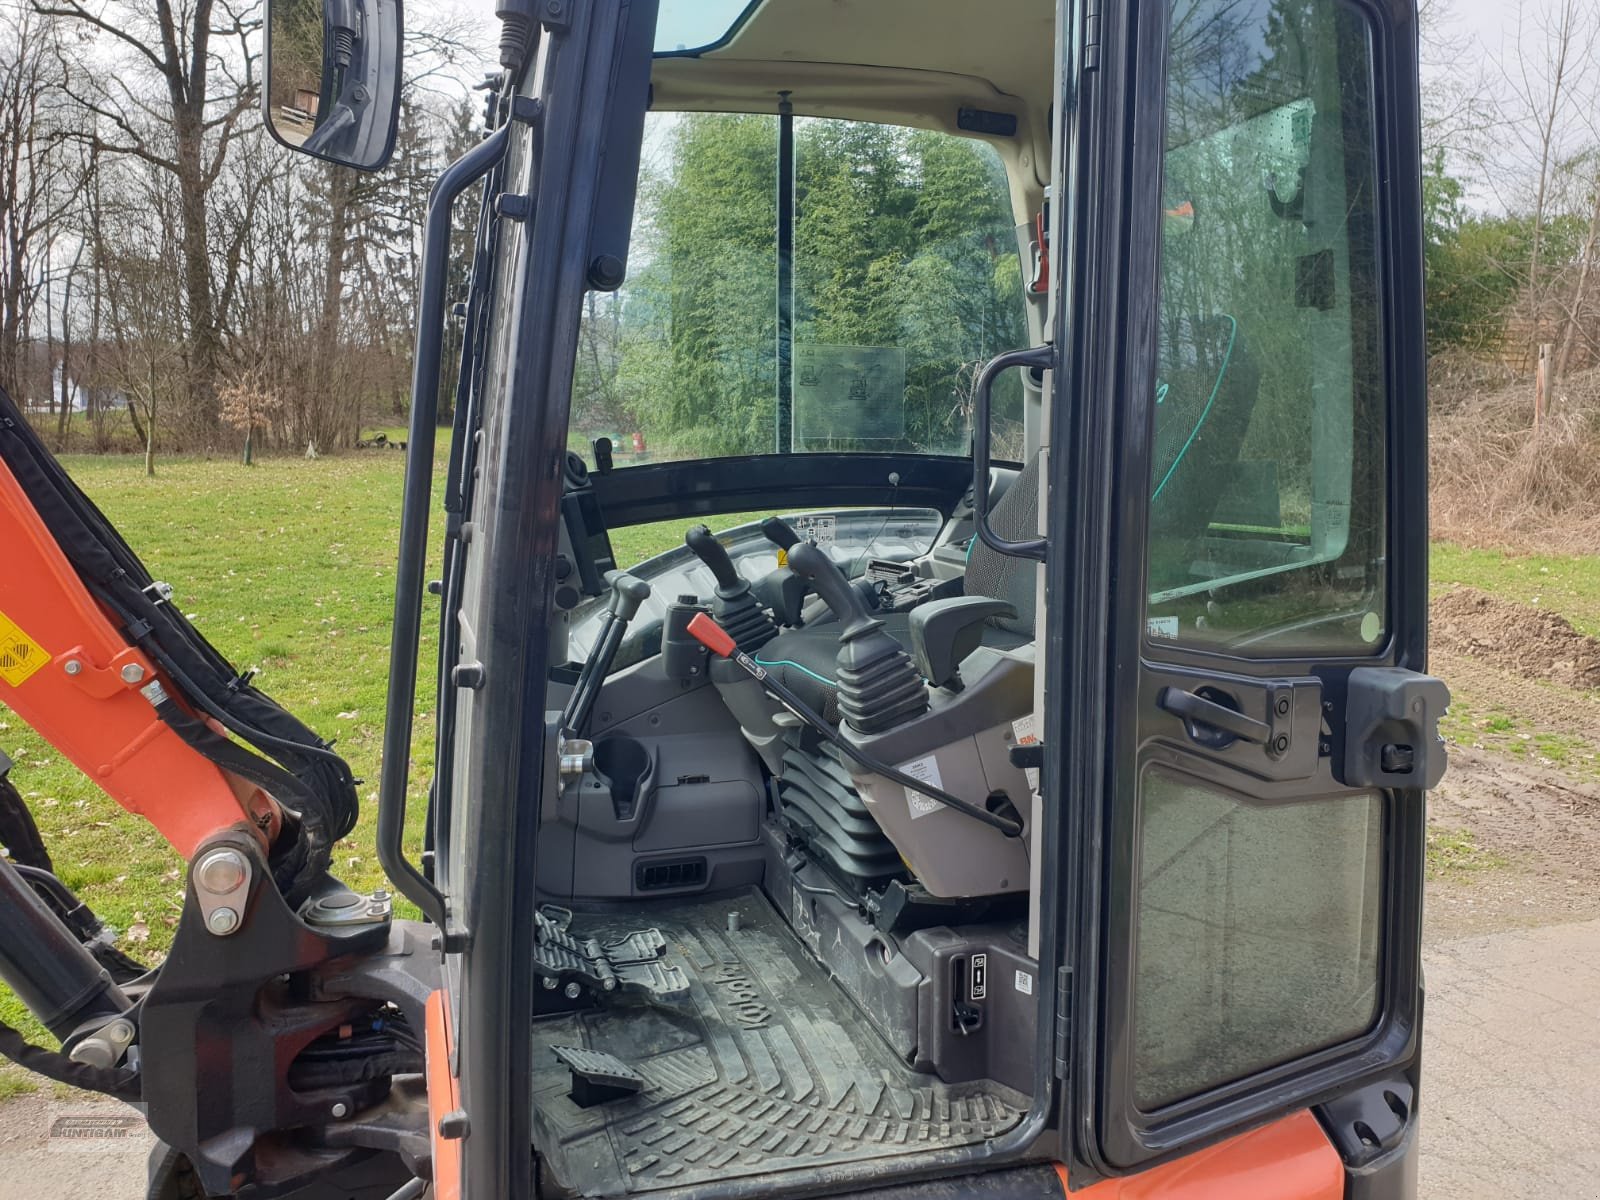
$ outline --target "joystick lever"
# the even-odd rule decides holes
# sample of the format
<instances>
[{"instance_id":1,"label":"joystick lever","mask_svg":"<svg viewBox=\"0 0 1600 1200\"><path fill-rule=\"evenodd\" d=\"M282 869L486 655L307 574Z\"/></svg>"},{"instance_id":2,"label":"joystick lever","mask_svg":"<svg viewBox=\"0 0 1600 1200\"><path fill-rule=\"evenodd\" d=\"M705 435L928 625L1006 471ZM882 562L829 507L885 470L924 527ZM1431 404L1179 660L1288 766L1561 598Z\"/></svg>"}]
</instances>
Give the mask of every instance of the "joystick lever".
<instances>
[{"instance_id":1,"label":"joystick lever","mask_svg":"<svg viewBox=\"0 0 1600 1200\"><path fill-rule=\"evenodd\" d=\"M884 630L883 622L872 616L865 599L826 553L813 544L801 542L789 551L789 563L797 573L811 580L814 589L838 619L841 627L836 665L839 710L849 727L863 734L878 734L926 712L929 705L927 687L904 648Z\"/></svg>"},{"instance_id":2,"label":"joystick lever","mask_svg":"<svg viewBox=\"0 0 1600 1200\"><path fill-rule=\"evenodd\" d=\"M777 635L777 629L771 618L752 593L750 585L737 571L726 548L705 524L696 524L685 533L685 545L711 572L717 584L712 603L712 611L719 624L736 639L741 650L750 651L758 649Z\"/></svg>"},{"instance_id":3,"label":"joystick lever","mask_svg":"<svg viewBox=\"0 0 1600 1200\"><path fill-rule=\"evenodd\" d=\"M606 576L611 589L606 619L573 688L562 717L562 731L579 739L585 735L594 704L607 676L630 623L651 593L649 583L625 572L613 571Z\"/></svg>"},{"instance_id":4,"label":"joystick lever","mask_svg":"<svg viewBox=\"0 0 1600 1200\"><path fill-rule=\"evenodd\" d=\"M788 551L789 565L799 574L810 581L812 588L834 614L841 624L840 641L845 642L854 640L873 630L882 629L883 622L872 616L862 593L850 583L841 570L823 550L810 542L799 542Z\"/></svg>"}]
</instances>

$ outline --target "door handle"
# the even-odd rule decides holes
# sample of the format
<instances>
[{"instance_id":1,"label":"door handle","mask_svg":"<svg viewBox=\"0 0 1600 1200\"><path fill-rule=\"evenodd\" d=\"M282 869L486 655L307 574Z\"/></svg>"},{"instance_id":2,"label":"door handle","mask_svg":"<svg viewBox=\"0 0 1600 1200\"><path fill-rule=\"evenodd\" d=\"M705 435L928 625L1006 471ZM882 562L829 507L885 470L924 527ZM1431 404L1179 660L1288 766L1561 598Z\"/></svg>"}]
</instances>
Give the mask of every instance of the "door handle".
<instances>
[{"instance_id":1,"label":"door handle","mask_svg":"<svg viewBox=\"0 0 1600 1200\"><path fill-rule=\"evenodd\" d=\"M1200 735L1196 727L1203 726L1229 735L1229 740L1240 740L1267 746L1272 733L1268 724L1249 717L1227 705L1202 694L1206 688L1197 693L1171 686L1162 688L1157 700L1158 706L1183 720L1191 738L1202 743L1213 741Z\"/></svg>"},{"instance_id":2,"label":"door handle","mask_svg":"<svg viewBox=\"0 0 1600 1200\"><path fill-rule=\"evenodd\" d=\"M988 547L1005 556L1044 561L1048 542L1046 538L1038 537L1015 541L1000 537L990 526L989 497L990 480L992 387L996 378L1007 369L1026 368L1041 371L1053 369L1055 352L1050 345L1002 353L988 362L980 372L973 388L973 515L976 536Z\"/></svg>"}]
</instances>

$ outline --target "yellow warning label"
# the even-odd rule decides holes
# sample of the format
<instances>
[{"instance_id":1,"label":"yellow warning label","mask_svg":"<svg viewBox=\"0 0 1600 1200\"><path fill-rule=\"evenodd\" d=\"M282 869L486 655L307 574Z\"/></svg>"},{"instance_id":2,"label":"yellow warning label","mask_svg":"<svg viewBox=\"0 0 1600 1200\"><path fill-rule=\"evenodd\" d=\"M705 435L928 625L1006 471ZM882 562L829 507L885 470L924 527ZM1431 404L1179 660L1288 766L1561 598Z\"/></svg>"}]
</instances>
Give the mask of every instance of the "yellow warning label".
<instances>
[{"instance_id":1,"label":"yellow warning label","mask_svg":"<svg viewBox=\"0 0 1600 1200\"><path fill-rule=\"evenodd\" d=\"M787 551L779 547L777 551L777 565L781 568L787 566Z\"/></svg>"},{"instance_id":2,"label":"yellow warning label","mask_svg":"<svg viewBox=\"0 0 1600 1200\"><path fill-rule=\"evenodd\" d=\"M14 687L19 686L38 670L51 661L51 656L4 614L0 612L0 678Z\"/></svg>"}]
</instances>

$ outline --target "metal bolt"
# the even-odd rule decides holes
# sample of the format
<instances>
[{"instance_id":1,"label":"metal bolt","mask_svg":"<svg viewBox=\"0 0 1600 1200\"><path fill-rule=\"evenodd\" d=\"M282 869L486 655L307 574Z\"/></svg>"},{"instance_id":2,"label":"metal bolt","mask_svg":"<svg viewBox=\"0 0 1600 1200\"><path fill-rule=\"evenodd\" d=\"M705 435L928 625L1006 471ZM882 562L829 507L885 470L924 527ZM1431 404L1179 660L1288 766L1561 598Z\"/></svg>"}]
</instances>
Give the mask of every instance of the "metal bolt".
<instances>
[{"instance_id":1,"label":"metal bolt","mask_svg":"<svg viewBox=\"0 0 1600 1200\"><path fill-rule=\"evenodd\" d=\"M544 977L541 981L542 985L545 990L555 990L558 986L558 981L552 977Z\"/></svg>"},{"instance_id":2,"label":"metal bolt","mask_svg":"<svg viewBox=\"0 0 1600 1200\"><path fill-rule=\"evenodd\" d=\"M1290 709L1290 699L1286 696L1278 698L1276 702L1276 710L1279 715L1287 715Z\"/></svg>"},{"instance_id":3,"label":"metal bolt","mask_svg":"<svg viewBox=\"0 0 1600 1200\"><path fill-rule=\"evenodd\" d=\"M139 684L145 677L145 669L139 663L128 663L121 668L120 675L123 681L129 684Z\"/></svg>"},{"instance_id":4,"label":"metal bolt","mask_svg":"<svg viewBox=\"0 0 1600 1200\"><path fill-rule=\"evenodd\" d=\"M132 1043L135 1035L135 1028L129 1020L119 1018L108 1024L101 1032L113 1043L125 1046Z\"/></svg>"},{"instance_id":5,"label":"metal bolt","mask_svg":"<svg viewBox=\"0 0 1600 1200\"><path fill-rule=\"evenodd\" d=\"M579 984L575 982L567 983L564 993L568 999L575 1000L579 998L582 990Z\"/></svg>"},{"instance_id":6,"label":"metal bolt","mask_svg":"<svg viewBox=\"0 0 1600 1200\"><path fill-rule=\"evenodd\" d=\"M335 1102L331 1109L332 1116L337 1119L341 1119L347 1116L349 1112L349 1108L347 1104L343 1102Z\"/></svg>"},{"instance_id":7,"label":"metal bolt","mask_svg":"<svg viewBox=\"0 0 1600 1200\"><path fill-rule=\"evenodd\" d=\"M197 887L215 895L227 895L237 890L246 881L249 871L249 864L238 851L230 848L212 850L201 858L195 869L194 876Z\"/></svg>"},{"instance_id":8,"label":"metal bolt","mask_svg":"<svg viewBox=\"0 0 1600 1200\"><path fill-rule=\"evenodd\" d=\"M83 670L83 665L81 661L74 659L70 659L65 662L63 669L68 676L75 676L80 674Z\"/></svg>"},{"instance_id":9,"label":"metal bolt","mask_svg":"<svg viewBox=\"0 0 1600 1200\"><path fill-rule=\"evenodd\" d=\"M97 1069L107 1069L113 1067L121 1057L120 1052L98 1031L78 1043L69 1054L69 1058L74 1062Z\"/></svg>"},{"instance_id":10,"label":"metal bolt","mask_svg":"<svg viewBox=\"0 0 1600 1200\"><path fill-rule=\"evenodd\" d=\"M732 911L727 914L726 923L727 932L738 932L741 927L741 914L737 911Z\"/></svg>"},{"instance_id":11,"label":"metal bolt","mask_svg":"<svg viewBox=\"0 0 1600 1200\"><path fill-rule=\"evenodd\" d=\"M213 934L219 936L227 936L237 930L240 922L239 915L235 909L223 907L213 911L208 920L208 927Z\"/></svg>"}]
</instances>

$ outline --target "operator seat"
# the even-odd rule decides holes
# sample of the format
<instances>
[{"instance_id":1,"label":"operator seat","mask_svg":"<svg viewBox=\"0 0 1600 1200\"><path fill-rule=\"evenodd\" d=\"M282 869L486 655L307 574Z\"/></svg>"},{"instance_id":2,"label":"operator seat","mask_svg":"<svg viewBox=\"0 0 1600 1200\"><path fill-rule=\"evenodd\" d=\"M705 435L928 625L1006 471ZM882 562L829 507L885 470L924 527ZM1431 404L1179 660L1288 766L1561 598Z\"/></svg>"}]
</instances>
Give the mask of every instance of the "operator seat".
<instances>
[{"instance_id":1,"label":"operator seat","mask_svg":"<svg viewBox=\"0 0 1600 1200\"><path fill-rule=\"evenodd\" d=\"M832 725L839 722L835 662L839 651L838 623L832 621L780 633L751 656ZM974 536L967 558L964 593L1008 602L1017 616L990 618L982 632L982 644L1006 650L1033 641L1035 613L1035 561L999 554ZM990 525L1001 538L1013 540L1036 537L1040 462L1036 453L990 511ZM906 614L886 614L885 630L910 651Z\"/></svg>"},{"instance_id":2,"label":"operator seat","mask_svg":"<svg viewBox=\"0 0 1600 1200\"><path fill-rule=\"evenodd\" d=\"M1153 451L1154 479L1150 525L1155 536L1190 541L1203 537L1230 482L1260 396L1261 372L1245 335L1232 315L1220 313L1192 325L1193 360L1175 369L1159 396ZM1010 650L1035 639L1035 561L999 554L974 536L969 549L963 593L1008 602L1017 615L990 617L983 629L981 645ZM755 658L830 722L839 722L836 688L837 624L829 623L783 633L762 646ZM990 512L990 526L1000 538L1013 541L1038 537L1039 455L1034 455ZM890 615L884 629L910 651L907 626Z\"/></svg>"}]
</instances>

